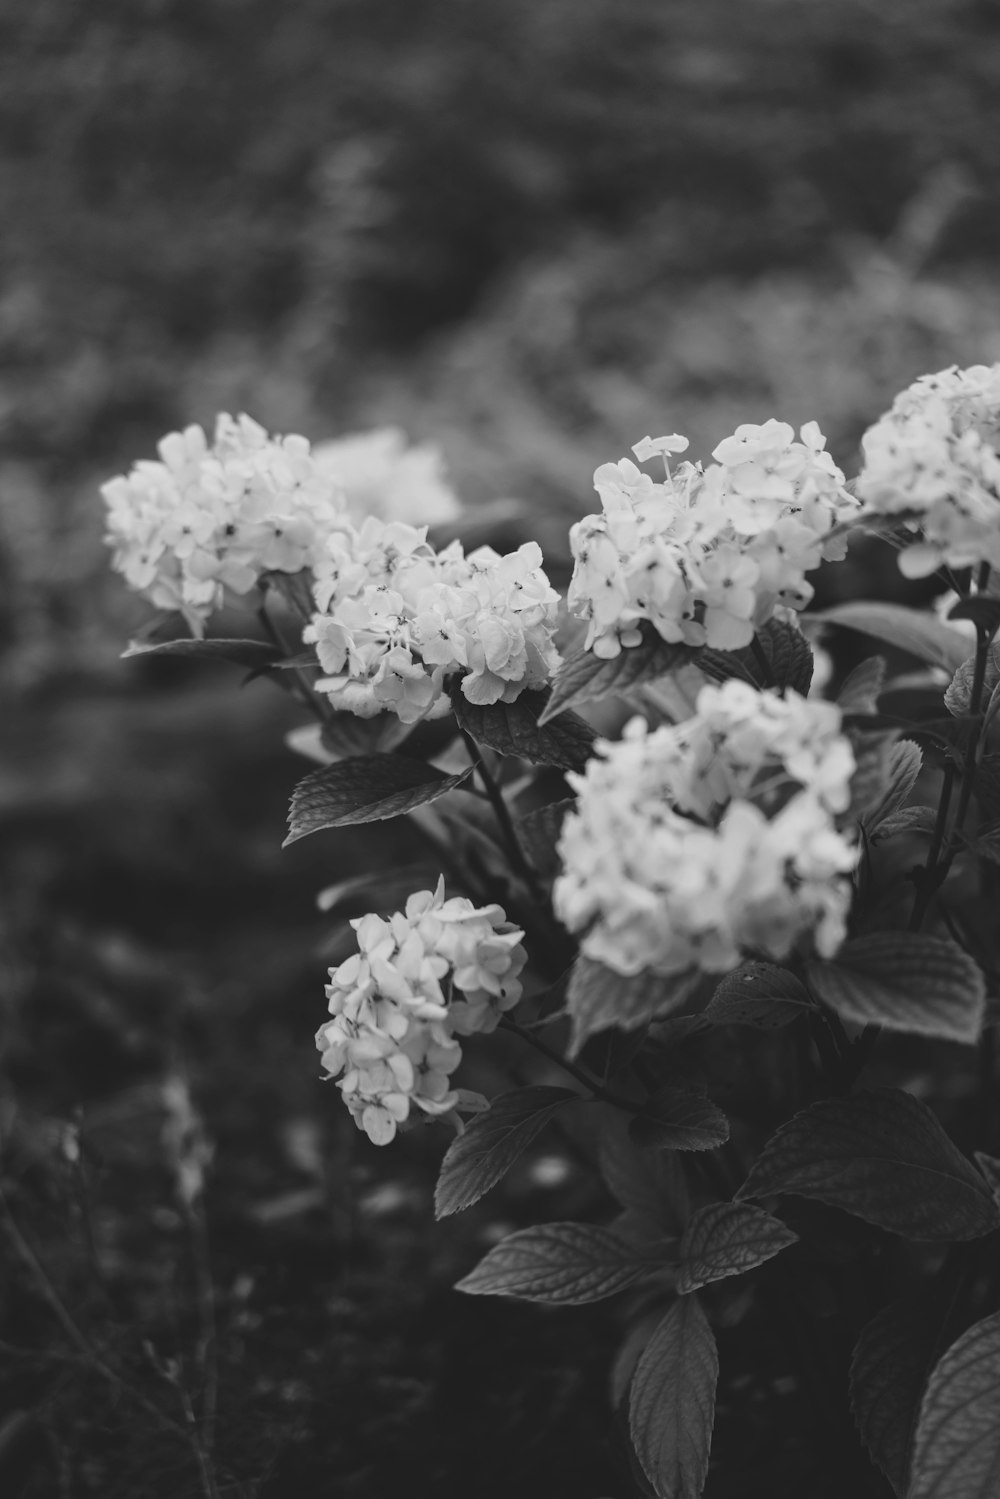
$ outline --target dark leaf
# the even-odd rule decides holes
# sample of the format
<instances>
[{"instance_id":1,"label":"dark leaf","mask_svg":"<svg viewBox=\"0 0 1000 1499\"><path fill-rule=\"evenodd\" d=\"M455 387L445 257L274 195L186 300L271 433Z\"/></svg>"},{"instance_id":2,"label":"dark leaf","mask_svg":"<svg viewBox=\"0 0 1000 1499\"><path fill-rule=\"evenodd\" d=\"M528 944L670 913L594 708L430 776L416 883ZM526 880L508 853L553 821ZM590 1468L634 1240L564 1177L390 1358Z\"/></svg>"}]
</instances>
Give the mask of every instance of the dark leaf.
<instances>
[{"instance_id":1,"label":"dark leaf","mask_svg":"<svg viewBox=\"0 0 1000 1499\"><path fill-rule=\"evenodd\" d=\"M948 619L970 619L980 631L990 637L994 636L1000 628L1000 598L988 595L979 595L971 598L961 599L949 610Z\"/></svg>"},{"instance_id":2,"label":"dark leaf","mask_svg":"<svg viewBox=\"0 0 1000 1499\"><path fill-rule=\"evenodd\" d=\"M994 823L1000 821L1000 753L991 753L983 756L976 770L975 793L985 823Z\"/></svg>"},{"instance_id":3,"label":"dark leaf","mask_svg":"<svg viewBox=\"0 0 1000 1499\"><path fill-rule=\"evenodd\" d=\"M862 1024L878 1024L893 1030L927 1035L970 1044L979 1039L985 1008L985 983L977 963L953 941L914 932L880 932L848 940L831 961L809 963L807 976L816 995L845 1019Z\"/></svg>"},{"instance_id":4,"label":"dark leaf","mask_svg":"<svg viewBox=\"0 0 1000 1499\"><path fill-rule=\"evenodd\" d=\"M416 725L403 723L396 714L387 712L366 719L352 713L335 711L321 725L320 740L324 749L337 760L389 752L402 743L413 731Z\"/></svg>"},{"instance_id":5,"label":"dark leaf","mask_svg":"<svg viewBox=\"0 0 1000 1499\"><path fill-rule=\"evenodd\" d=\"M1000 1312L976 1323L943 1354L930 1375L921 1406L914 1443L911 1484L907 1499L995 1499L1000 1491Z\"/></svg>"},{"instance_id":6,"label":"dark leaf","mask_svg":"<svg viewBox=\"0 0 1000 1499\"><path fill-rule=\"evenodd\" d=\"M633 1141L622 1116L609 1110L600 1139L600 1167L602 1176L612 1194L623 1207L645 1219L650 1225L650 1237L679 1236L683 1231L690 1212L689 1195L682 1165L676 1155L640 1149Z\"/></svg>"},{"instance_id":7,"label":"dark leaf","mask_svg":"<svg viewBox=\"0 0 1000 1499\"><path fill-rule=\"evenodd\" d=\"M875 843L887 836L884 831L885 825L891 822L903 808L915 786L923 766L923 757L919 746L910 740L904 739L891 744L885 757L883 783L877 799L873 794L864 817L865 831Z\"/></svg>"},{"instance_id":8,"label":"dark leaf","mask_svg":"<svg viewBox=\"0 0 1000 1499\"><path fill-rule=\"evenodd\" d=\"M559 872L560 864L556 851L556 847L565 816L575 805L575 798L567 798L529 812L515 821L515 829L530 862L537 871L548 879L554 879Z\"/></svg>"},{"instance_id":9,"label":"dark leaf","mask_svg":"<svg viewBox=\"0 0 1000 1499\"><path fill-rule=\"evenodd\" d=\"M968 652L968 642L961 633L940 621L936 616L893 603L859 601L842 603L809 615L811 619L841 626L866 634L909 653L926 662L953 672L958 669Z\"/></svg>"},{"instance_id":10,"label":"dark leaf","mask_svg":"<svg viewBox=\"0 0 1000 1499\"><path fill-rule=\"evenodd\" d=\"M995 1200L1000 1204L1000 1159L980 1151L975 1151L974 1157L983 1175L993 1194Z\"/></svg>"},{"instance_id":11,"label":"dark leaf","mask_svg":"<svg viewBox=\"0 0 1000 1499\"><path fill-rule=\"evenodd\" d=\"M438 1219L468 1208L499 1182L556 1111L579 1098L579 1094L564 1088L537 1086L515 1090L498 1096L486 1111L473 1117L459 1136L450 1145L444 1157L435 1191L435 1210Z\"/></svg>"},{"instance_id":12,"label":"dark leaf","mask_svg":"<svg viewBox=\"0 0 1000 1499\"><path fill-rule=\"evenodd\" d=\"M637 1144L662 1150L703 1150L717 1147L729 1139L730 1127L725 1114L704 1095L682 1087L668 1086L659 1089L642 1108L642 1115L634 1118L630 1126L630 1134Z\"/></svg>"},{"instance_id":13,"label":"dark leaf","mask_svg":"<svg viewBox=\"0 0 1000 1499\"><path fill-rule=\"evenodd\" d=\"M700 649L680 643L666 643L649 624L642 626L643 638L639 645L622 649L616 657L608 659L596 656L592 651L581 651L566 659L555 677L551 697L538 721L544 725L569 708L600 699L612 693L621 693L639 683L657 678L698 657Z\"/></svg>"},{"instance_id":14,"label":"dark leaf","mask_svg":"<svg viewBox=\"0 0 1000 1499\"><path fill-rule=\"evenodd\" d=\"M906 1499L911 1453L921 1398L938 1349L942 1313L929 1298L907 1298L885 1307L862 1331L854 1352L850 1373L851 1405L859 1433L871 1456L890 1481L898 1499Z\"/></svg>"},{"instance_id":15,"label":"dark leaf","mask_svg":"<svg viewBox=\"0 0 1000 1499\"><path fill-rule=\"evenodd\" d=\"M972 705L972 692L974 681L976 658L974 654L967 657L958 668L944 694L944 703L948 711L957 718L970 713ZM1000 646L992 645L987 656L980 707L1000 681Z\"/></svg>"},{"instance_id":16,"label":"dark leaf","mask_svg":"<svg viewBox=\"0 0 1000 1499\"><path fill-rule=\"evenodd\" d=\"M926 806L913 806L904 808L880 821L876 835L871 839L875 843L882 843L893 837L903 834L932 834L936 821L936 809Z\"/></svg>"},{"instance_id":17,"label":"dark leaf","mask_svg":"<svg viewBox=\"0 0 1000 1499\"><path fill-rule=\"evenodd\" d=\"M863 661L851 671L843 683L836 701L843 713L861 715L874 714L877 710L879 697L885 684L886 666L885 658L880 655L875 655Z\"/></svg>"},{"instance_id":18,"label":"dark leaf","mask_svg":"<svg viewBox=\"0 0 1000 1499\"><path fill-rule=\"evenodd\" d=\"M815 660L807 637L794 625L771 618L756 633L756 646L767 662L766 671L752 646L735 651L703 650L697 661L698 668L715 681L735 677L761 688L792 689L804 696L809 691Z\"/></svg>"},{"instance_id":19,"label":"dark leaf","mask_svg":"<svg viewBox=\"0 0 1000 1499\"><path fill-rule=\"evenodd\" d=\"M373 755L363 758L348 759L316 770L299 782L292 795L288 833L284 846L320 830L383 820L397 816L438 798L462 784L471 772L471 766L460 774L449 776L426 763L391 755Z\"/></svg>"},{"instance_id":20,"label":"dark leaf","mask_svg":"<svg viewBox=\"0 0 1000 1499\"><path fill-rule=\"evenodd\" d=\"M574 964L567 995L567 1008L573 1022L571 1054L575 1055L590 1035L613 1026L626 1030L634 1029L681 1006L689 996L701 976L697 970L667 977L647 971L633 976L622 975L581 955Z\"/></svg>"},{"instance_id":21,"label":"dark leaf","mask_svg":"<svg viewBox=\"0 0 1000 1499\"><path fill-rule=\"evenodd\" d=\"M539 721L548 701L548 691L525 691L512 703L501 702L483 706L471 704L457 688L452 699L458 723L479 743L504 756L518 756L534 763L550 765L566 770L582 771L593 750L596 733L583 719L568 711L547 719L541 727Z\"/></svg>"},{"instance_id":22,"label":"dark leaf","mask_svg":"<svg viewBox=\"0 0 1000 1499\"><path fill-rule=\"evenodd\" d=\"M765 1262L796 1241L799 1236L779 1220L760 1209L739 1202L724 1202L709 1205L698 1210L689 1223L680 1245L677 1287L679 1294L688 1294L709 1283L745 1272Z\"/></svg>"},{"instance_id":23,"label":"dark leaf","mask_svg":"<svg viewBox=\"0 0 1000 1499\"><path fill-rule=\"evenodd\" d=\"M493 1248L471 1273L458 1282L455 1289L475 1295L507 1295L518 1299L565 1305L585 1304L615 1295L649 1274L655 1263L604 1228L575 1222L561 1222L532 1227L511 1234Z\"/></svg>"},{"instance_id":24,"label":"dark leaf","mask_svg":"<svg viewBox=\"0 0 1000 1499\"><path fill-rule=\"evenodd\" d=\"M780 1028L814 1007L806 990L795 976L787 970L766 962L750 960L720 981L704 1013L705 1018L718 1025L729 1024L743 1025L764 1030Z\"/></svg>"},{"instance_id":25,"label":"dark leaf","mask_svg":"<svg viewBox=\"0 0 1000 1499\"><path fill-rule=\"evenodd\" d=\"M679 1297L660 1322L639 1359L631 1385L629 1419L631 1439L641 1465L659 1499L700 1499L707 1475L714 1420L718 1357L713 1332L696 1297Z\"/></svg>"},{"instance_id":26,"label":"dark leaf","mask_svg":"<svg viewBox=\"0 0 1000 1499\"><path fill-rule=\"evenodd\" d=\"M123 655L123 659L154 657L183 657L207 660L223 660L256 670L269 667L281 660L281 652L270 643L251 639L203 639L181 638L147 645L141 641L132 641Z\"/></svg>"},{"instance_id":27,"label":"dark leaf","mask_svg":"<svg viewBox=\"0 0 1000 1499\"><path fill-rule=\"evenodd\" d=\"M826 1203L887 1231L917 1240L944 1242L976 1238L1000 1227L1000 1213L983 1178L953 1143L928 1107L906 1093L886 1089L821 1100L793 1117L770 1138L737 1196L738 1200L790 1193Z\"/></svg>"},{"instance_id":28,"label":"dark leaf","mask_svg":"<svg viewBox=\"0 0 1000 1499\"><path fill-rule=\"evenodd\" d=\"M851 817L861 819L881 807L891 787L893 749L899 738L898 730L850 733L856 764L850 783L851 801L849 812Z\"/></svg>"},{"instance_id":29,"label":"dark leaf","mask_svg":"<svg viewBox=\"0 0 1000 1499\"><path fill-rule=\"evenodd\" d=\"M280 570L274 570L263 573L260 579L261 584L269 588L280 597L297 616L304 621L309 621L317 610L312 590L313 578L311 573L307 568L291 573L287 573Z\"/></svg>"}]
</instances>

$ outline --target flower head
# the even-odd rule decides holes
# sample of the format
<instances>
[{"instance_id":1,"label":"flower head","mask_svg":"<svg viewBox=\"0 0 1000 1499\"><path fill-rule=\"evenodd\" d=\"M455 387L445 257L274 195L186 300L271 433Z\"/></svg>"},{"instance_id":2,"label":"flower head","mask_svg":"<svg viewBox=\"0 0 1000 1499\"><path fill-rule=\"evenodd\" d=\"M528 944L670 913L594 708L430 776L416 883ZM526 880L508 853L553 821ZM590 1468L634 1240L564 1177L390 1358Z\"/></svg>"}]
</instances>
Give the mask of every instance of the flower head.
<instances>
[{"instance_id":1,"label":"flower head","mask_svg":"<svg viewBox=\"0 0 1000 1499\"><path fill-rule=\"evenodd\" d=\"M745 646L778 606L804 607L813 595L805 576L824 558L842 554L840 538L829 535L837 524L858 510L815 422L804 425L797 442L789 425L772 420L760 426L745 424L716 447L708 469L685 462L670 472L665 456L686 446L683 438L644 439L632 449L641 461L662 454L666 473L656 481L629 459L599 467L594 477L603 513L587 516L570 530L575 564L568 600L571 609L588 620L587 648L606 658L640 642L642 622L647 619L664 640L729 650Z\"/></svg>"},{"instance_id":2,"label":"flower head","mask_svg":"<svg viewBox=\"0 0 1000 1499\"><path fill-rule=\"evenodd\" d=\"M943 563L958 568L985 562L1000 567L1000 363L991 366L955 367L920 378L896 397L892 407L863 437L863 465L856 487L868 513L899 518L918 537L900 556L900 569L910 576L926 576Z\"/></svg>"},{"instance_id":3,"label":"flower head","mask_svg":"<svg viewBox=\"0 0 1000 1499\"><path fill-rule=\"evenodd\" d=\"M368 519L360 528L348 526L331 537L325 554L315 560L317 611L302 638L315 646L325 676L316 684L336 706L367 717L390 710L408 723L448 712L448 683L458 677L467 700L479 704L514 701L524 689L547 683L559 659L552 642L558 597L543 573L540 547L530 542L504 557L485 545L466 555L456 541L438 553L426 542L426 529Z\"/></svg>"},{"instance_id":4,"label":"flower head","mask_svg":"<svg viewBox=\"0 0 1000 1499\"><path fill-rule=\"evenodd\" d=\"M833 705L788 694L762 693L741 682L703 688L693 719L649 732L641 719L629 724L620 743L601 741L584 774L568 777L578 793L578 807L566 817L558 847L563 869L554 886L555 911L571 930L583 932L582 952L618 972L726 971L748 950L781 959L803 940L828 957L842 941L857 848L836 825L835 814L847 809L854 758Z\"/></svg>"},{"instance_id":5,"label":"flower head","mask_svg":"<svg viewBox=\"0 0 1000 1499\"><path fill-rule=\"evenodd\" d=\"M356 1123L377 1144L387 1144L414 1108L431 1117L452 1111L459 1099L449 1080L462 1058L457 1036L495 1030L502 1013L516 1005L521 995L520 975L526 960L521 931L506 921L504 910L496 905L477 908L466 897L445 898L443 878L435 890L411 894L404 910L385 918L372 914L353 920L358 950L330 972L327 990L331 1019L320 1028L316 1040L325 1072L335 1078Z\"/></svg>"},{"instance_id":6,"label":"flower head","mask_svg":"<svg viewBox=\"0 0 1000 1499\"><path fill-rule=\"evenodd\" d=\"M107 507L107 540L113 548L113 564L129 584L160 607L182 611L195 634L201 634L208 616L221 605L225 591L245 595L267 571L297 572L310 565L319 546L345 522L340 491L315 465L307 440L301 437L272 438L247 415L234 419L224 414L218 417L212 445L199 425L167 436L159 445L159 461L139 462L128 475L113 479L101 488Z\"/></svg>"}]
</instances>

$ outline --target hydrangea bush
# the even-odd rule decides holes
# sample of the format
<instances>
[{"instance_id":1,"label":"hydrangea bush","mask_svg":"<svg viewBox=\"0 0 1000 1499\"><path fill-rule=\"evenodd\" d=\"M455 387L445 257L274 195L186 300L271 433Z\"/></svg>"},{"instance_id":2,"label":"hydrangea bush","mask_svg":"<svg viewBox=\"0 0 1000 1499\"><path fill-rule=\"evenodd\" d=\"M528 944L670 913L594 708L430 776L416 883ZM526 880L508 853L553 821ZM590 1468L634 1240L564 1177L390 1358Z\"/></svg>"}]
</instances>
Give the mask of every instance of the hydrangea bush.
<instances>
[{"instance_id":1,"label":"hydrangea bush","mask_svg":"<svg viewBox=\"0 0 1000 1499\"><path fill-rule=\"evenodd\" d=\"M1000 1137L994 1043L999 1008L1000 664L1000 364L919 379L865 435L862 473L848 485L814 423L745 425L718 443L707 466L678 460L685 438L647 438L594 475L601 508L572 526L573 579L562 602L533 542L510 554L435 542L433 526L460 514L435 455L388 433L313 450L303 437L273 438L247 417L220 416L212 442L193 426L104 490L115 567L190 634L158 640L163 617L132 652L228 658L296 692L313 728L294 737L319 763L293 791L288 842L330 828L408 816L443 869L437 884L398 903L370 884L372 910L352 921L351 952L330 971L318 1066L375 1147L420 1124L445 1125L436 1207L441 1218L470 1207L495 1187L544 1129L586 1142L617 1216L531 1225L502 1238L457 1288L563 1306L616 1298L623 1336L610 1387L628 1428L637 1492L696 1499L710 1481L717 1388L722 1419L742 1400L780 1400L777 1375L814 1402L815 1427L850 1491L922 1499L983 1499L996 1494L1000 1461ZM817 566L842 559L856 527L878 532L898 548L904 573L939 579L937 608L851 600L806 617ZM462 1084L469 1053L498 1033L539 1060L534 1082L489 1098ZM728 1385L727 1360L747 1329L770 1349L759 1390ZM884 647L814 684L819 635ZM206 633L219 606L246 608L249 632L235 639Z\"/></svg>"}]
</instances>

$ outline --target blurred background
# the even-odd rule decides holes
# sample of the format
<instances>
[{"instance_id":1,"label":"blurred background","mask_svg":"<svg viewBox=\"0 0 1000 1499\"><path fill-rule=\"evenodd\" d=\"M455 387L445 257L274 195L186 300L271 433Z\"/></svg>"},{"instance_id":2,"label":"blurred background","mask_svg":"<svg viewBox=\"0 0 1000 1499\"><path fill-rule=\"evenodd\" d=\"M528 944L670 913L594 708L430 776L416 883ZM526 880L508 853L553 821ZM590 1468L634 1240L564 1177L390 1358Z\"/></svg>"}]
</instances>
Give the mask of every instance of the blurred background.
<instances>
[{"instance_id":1,"label":"blurred background","mask_svg":"<svg viewBox=\"0 0 1000 1499\"><path fill-rule=\"evenodd\" d=\"M229 409L316 440L389 423L442 447L452 482L470 507L503 497L523 499L557 572L568 522L591 507L591 471L649 432L684 431L701 458L740 421L817 419L849 475L863 428L920 372L1000 358L1000 9L990 0L670 0L2 0L0 26L0 1043L6 1290L0 1293L0 1490L23 1495L378 1494L415 1478L441 1495L634 1493L607 1411L603 1368L616 1331L606 1313L546 1314L453 1297L447 1287L504 1225L601 1208L571 1162L544 1154L460 1225L433 1228L427 1196L443 1141L432 1130L376 1153L314 1080L329 927L314 903L320 885L411 854L395 830L316 838L281 853L286 798L302 767L283 746L296 711L265 683L244 691L225 668L118 659L147 612L108 571L98 484L147 455L166 431ZM215 1477L182 1441L190 1389L204 1386L205 1308L214 1297L220 1375ZM208 1142L208 1240L177 1195L177 1138ZM844 595L899 587L879 555L861 551L830 584Z\"/></svg>"}]
</instances>

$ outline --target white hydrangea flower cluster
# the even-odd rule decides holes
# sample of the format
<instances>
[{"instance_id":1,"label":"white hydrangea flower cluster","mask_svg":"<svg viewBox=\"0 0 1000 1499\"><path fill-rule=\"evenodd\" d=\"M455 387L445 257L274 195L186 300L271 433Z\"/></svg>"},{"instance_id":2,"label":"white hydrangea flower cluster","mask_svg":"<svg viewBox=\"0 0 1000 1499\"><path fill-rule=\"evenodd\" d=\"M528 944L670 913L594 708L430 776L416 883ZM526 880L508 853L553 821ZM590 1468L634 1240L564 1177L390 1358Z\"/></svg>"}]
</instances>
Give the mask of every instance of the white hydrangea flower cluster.
<instances>
[{"instance_id":1,"label":"white hydrangea flower cluster","mask_svg":"<svg viewBox=\"0 0 1000 1499\"><path fill-rule=\"evenodd\" d=\"M486 545L466 555L457 540L437 553L426 541L426 528L369 518L359 527L347 527L332 536L315 562L317 610L302 639L315 646L324 675L316 684L336 707L366 718L388 710L408 724L447 713L449 680L460 672L462 692L470 702L481 705L514 701L524 689L547 684L560 660L552 642L559 596L543 572L541 549L533 542L502 556Z\"/></svg>"},{"instance_id":2,"label":"white hydrangea flower cluster","mask_svg":"<svg viewBox=\"0 0 1000 1499\"><path fill-rule=\"evenodd\" d=\"M378 1145L388 1144L414 1108L432 1116L450 1112L460 1100L449 1079L462 1059L458 1036L491 1032L521 997L520 975L526 960L522 931L506 921L504 910L498 904L477 908L466 897L445 898L443 877L435 890L411 894L404 910L386 920L372 913L351 922L357 934L358 951L331 971L327 994L332 1019L319 1028L316 1039L326 1073L335 1078L356 1124Z\"/></svg>"},{"instance_id":3,"label":"white hydrangea flower cluster","mask_svg":"<svg viewBox=\"0 0 1000 1499\"><path fill-rule=\"evenodd\" d=\"M295 573L310 565L318 545L345 523L343 499L335 484L317 468L305 437L273 438L248 416L219 415L211 446L199 425L168 435L159 445L160 461L139 461L128 475L115 478L101 488L107 506L108 542L113 548L113 567L157 606L182 611L195 635L202 635L207 618L222 602L225 589L243 596L270 570Z\"/></svg>"},{"instance_id":4,"label":"white hydrangea flower cluster","mask_svg":"<svg viewBox=\"0 0 1000 1499\"><path fill-rule=\"evenodd\" d=\"M784 960L797 942L808 938L821 956L832 956L843 939L857 848L835 819L847 807L854 760L835 705L729 682L700 692L695 716L684 724L649 731L642 719L632 720L620 742L600 741L583 775L568 775L578 795L578 806L564 821L558 849L563 869L554 886L555 911L569 929L583 932L582 953L625 975L650 969L669 976L696 967L708 972L727 972L746 951Z\"/></svg>"},{"instance_id":5,"label":"white hydrangea flower cluster","mask_svg":"<svg viewBox=\"0 0 1000 1499\"><path fill-rule=\"evenodd\" d=\"M594 474L603 514L584 517L569 533L576 565L567 600L572 611L590 621L585 646L607 659L640 642L641 621L648 620L664 640L729 650L746 646L779 604L802 609L814 593L804 575L825 560L845 556L845 537L829 533L860 508L845 487L844 475L825 450L825 439L816 423L803 425L798 442L790 425L772 419L761 426L744 424L716 447L709 467L683 462L671 473L667 455L687 449L685 437L646 438L632 449L640 463L661 454L667 475L657 482L628 458L601 466Z\"/></svg>"},{"instance_id":6,"label":"white hydrangea flower cluster","mask_svg":"<svg viewBox=\"0 0 1000 1499\"><path fill-rule=\"evenodd\" d=\"M851 802L851 778L857 766L852 746L841 730L842 714L836 704L802 696L788 688L784 693L761 691L742 681L732 679L704 686L697 696L695 714L683 723L658 729L644 741L656 749L664 774L672 773L671 796L678 809L704 819L730 800L751 797L766 810L783 803L791 790L808 790L831 814L845 813ZM634 722L629 732L637 732Z\"/></svg>"},{"instance_id":7,"label":"white hydrangea flower cluster","mask_svg":"<svg viewBox=\"0 0 1000 1499\"><path fill-rule=\"evenodd\" d=\"M956 568L984 562L1000 568L1000 363L990 366L954 367L921 377L896 397L892 407L863 437L863 466L855 487L868 513L897 517L922 538L901 552L899 566L908 577L927 576L943 563Z\"/></svg>"},{"instance_id":8,"label":"white hydrangea flower cluster","mask_svg":"<svg viewBox=\"0 0 1000 1499\"><path fill-rule=\"evenodd\" d=\"M359 523L368 516L415 525L434 525L456 519L461 513L460 501L446 481L440 451L432 445L408 445L404 432L391 426L313 445L312 456L317 469L342 491L349 514Z\"/></svg>"}]
</instances>

